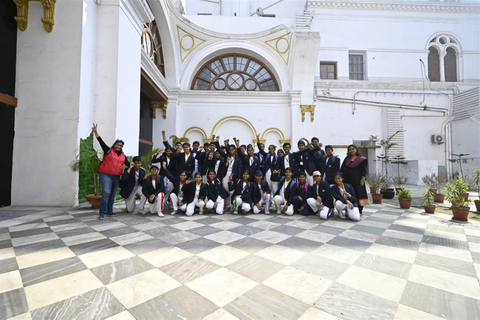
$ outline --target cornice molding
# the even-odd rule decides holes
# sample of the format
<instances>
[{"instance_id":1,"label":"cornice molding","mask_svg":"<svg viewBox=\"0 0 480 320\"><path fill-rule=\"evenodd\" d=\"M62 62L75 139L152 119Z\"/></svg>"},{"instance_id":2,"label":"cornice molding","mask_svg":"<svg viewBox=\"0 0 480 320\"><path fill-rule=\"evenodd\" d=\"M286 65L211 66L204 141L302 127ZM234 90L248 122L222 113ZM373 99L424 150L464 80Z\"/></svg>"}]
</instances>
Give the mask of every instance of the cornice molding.
<instances>
[{"instance_id":1,"label":"cornice molding","mask_svg":"<svg viewBox=\"0 0 480 320\"><path fill-rule=\"evenodd\" d=\"M429 91L428 86L424 87L421 79L409 79L412 81L369 81L341 80L322 80L318 77L315 77L315 86L318 89L361 90L417 90L421 91L425 90ZM456 86L480 86L480 81L465 81L463 82L431 82L431 87L436 90L445 91L450 90L454 90Z\"/></svg>"},{"instance_id":2,"label":"cornice molding","mask_svg":"<svg viewBox=\"0 0 480 320\"><path fill-rule=\"evenodd\" d=\"M395 2L370 2L336 1L308 1L308 10L314 12L319 9L343 9L376 10L399 11L435 12L467 13L480 13L480 5L476 3L440 3L436 2L432 3L407 2L403 1Z\"/></svg>"}]
</instances>

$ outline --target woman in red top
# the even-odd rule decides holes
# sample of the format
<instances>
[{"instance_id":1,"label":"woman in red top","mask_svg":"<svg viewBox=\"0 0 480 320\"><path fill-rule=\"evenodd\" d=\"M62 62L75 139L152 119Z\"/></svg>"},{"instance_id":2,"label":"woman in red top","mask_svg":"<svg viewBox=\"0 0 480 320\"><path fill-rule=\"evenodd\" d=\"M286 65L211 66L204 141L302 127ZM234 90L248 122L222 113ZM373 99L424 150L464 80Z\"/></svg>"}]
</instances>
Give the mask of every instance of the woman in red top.
<instances>
[{"instance_id":1,"label":"woman in red top","mask_svg":"<svg viewBox=\"0 0 480 320\"><path fill-rule=\"evenodd\" d=\"M99 168L99 177L102 190L102 196L99 213L99 219L101 220L105 219L105 215L114 216L118 215L113 212L113 205L119 183L119 179L123 172L123 168L124 164L128 167L130 164L122 150L125 143L121 140L116 140L112 147L108 147L98 133L97 128L98 124L93 124L92 130L101 146L104 153L103 159Z\"/></svg>"}]
</instances>

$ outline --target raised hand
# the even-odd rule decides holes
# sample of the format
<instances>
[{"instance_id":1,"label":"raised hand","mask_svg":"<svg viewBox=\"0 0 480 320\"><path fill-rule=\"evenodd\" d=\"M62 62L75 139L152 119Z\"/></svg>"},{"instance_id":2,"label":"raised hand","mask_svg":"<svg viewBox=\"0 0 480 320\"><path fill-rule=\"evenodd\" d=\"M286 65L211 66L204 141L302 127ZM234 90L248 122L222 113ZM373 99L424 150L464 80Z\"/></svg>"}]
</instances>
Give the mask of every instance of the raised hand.
<instances>
[{"instance_id":1,"label":"raised hand","mask_svg":"<svg viewBox=\"0 0 480 320\"><path fill-rule=\"evenodd\" d=\"M93 123L92 131L94 132L95 137L97 137L98 139L99 135L97 130L98 124Z\"/></svg>"}]
</instances>

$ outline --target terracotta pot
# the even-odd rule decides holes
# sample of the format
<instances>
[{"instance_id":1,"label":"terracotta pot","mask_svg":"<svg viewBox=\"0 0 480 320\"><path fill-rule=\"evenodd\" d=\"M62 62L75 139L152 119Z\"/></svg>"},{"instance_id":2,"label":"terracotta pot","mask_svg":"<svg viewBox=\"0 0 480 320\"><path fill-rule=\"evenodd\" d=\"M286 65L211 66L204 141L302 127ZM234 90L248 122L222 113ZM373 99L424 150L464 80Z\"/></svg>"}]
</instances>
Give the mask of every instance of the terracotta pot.
<instances>
[{"instance_id":1,"label":"terracotta pot","mask_svg":"<svg viewBox=\"0 0 480 320\"><path fill-rule=\"evenodd\" d=\"M376 194L377 192L377 187L370 187L370 193L372 194Z\"/></svg>"},{"instance_id":2,"label":"terracotta pot","mask_svg":"<svg viewBox=\"0 0 480 320\"><path fill-rule=\"evenodd\" d=\"M399 191L403 190L403 188L395 188L395 194L398 195Z\"/></svg>"},{"instance_id":3,"label":"terracotta pot","mask_svg":"<svg viewBox=\"0 0 480 320\"><path fill-rule=\"evenodd\" d=\"M383 194L379 194L376 193L372 194L372 200L374 204L382 204L382 202Z\"/></svg>"},{"instance_id":4,"label":"terracotta pot","mask_svg":"<svg viewBox=\"0 0 480 320\"><path fill-rule=\"evenodd\" d=\"M464 193L463 196L464 201L467 201L469 197L469 193Z\"/></svg>"},{"instance_id":5,"label":"terracotta pot","mask_svg":"<svg viewBox=\"0 0 480 320\"><path fill-rule=\"evenodd\" d=\"M101 195L97 195L89 194L90 195L85 195L85 199L93 206L90 208L95 209L99 209L102 197Z\"/></svg>"},{"instance_id":6,"label":"terracotta pot","mask_svg":"<svg viewBox=\"0 0 480 320\"><path fill-rule=\"evenodd\" d=\"M424 205L423 207L426 213L435 213L436 205Z\"/></svg>"},{"instance_id":7,"label":"terracotta pot","mask_svg":"<svg viewBox=\"0 0 480 320\"><path fill-rule=\"evenodd\" d=\"M453 218L455 220L464 221L468 221L469 208L468 206L456 207L452 206Z\"/></svg>"},{"instance_id":8,"label":"terracotta pot","mask_svg":"<svg viewBox=\"0 0 480 320\"><path fill-rule=\"evenodd\" d=\"M480 200L475 200L474 202L476 207L476 211L479 212L480 212Z\"/></svg>"},{"instance_id":9,"label":"terracotta pot","mask_svg":"<svg viewBox=\"0 0 480 320\"><path fill-rule=\"evenodd\" d=\"M411 199L407 199L399 198L399 202L401 210L402 209L409 209L411 205Z\"/></svg>"},{"instance_id":10,"label":"terracotta pot","mask_svg":"<svg viewBox=\"0 0 480 320\"><path fill-rule=\"evenodd\" d=\"M428 190L433 194L436 194L437 193L437 189L432 189L434 188Z\"/></svg>"},{"instance_id":11,"label":"terracotta pot","mask_svg":"<svg viewBox=\"0 0 480 320\"><path fill-rule=\"evenodd\" d=\"M441 203L445 202L444 201L444 199L445 195L440 193L435 193L434 198L434 202Z\"/></svg>"},{"instance_id":12,"label":"terracotta pot","mask_svg":"<svg viewBox=\"0 0 480 320\"><path fill-rule=\"evenodd\" d=\"M387 189L388 190L382 192L384 200L385 199L393 199L395 196L395 192L393 188L391 188Z\"/></svg>"}]
</instances>

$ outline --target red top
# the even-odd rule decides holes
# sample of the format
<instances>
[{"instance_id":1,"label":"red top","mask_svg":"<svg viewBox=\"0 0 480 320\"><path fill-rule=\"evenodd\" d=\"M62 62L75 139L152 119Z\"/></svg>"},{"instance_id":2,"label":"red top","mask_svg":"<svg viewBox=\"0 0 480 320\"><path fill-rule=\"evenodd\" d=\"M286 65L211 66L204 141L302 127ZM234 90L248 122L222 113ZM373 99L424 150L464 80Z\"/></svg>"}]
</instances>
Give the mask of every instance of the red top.
<instances>
[{"instance_id":1,"label":"red top","mask_svg":"<svg viewBox=\"0 0 480 320\"><path fill-rule=\"evenodd\" d=\"M122 175L123 171L123 164L124 166L126 156L123 152L119 155L118 156L117 151L112 148L111 147L110 152L108 152L103 158L103 160L99 168L99 172L111 175Z\"/></svg>"}]
</instances>

